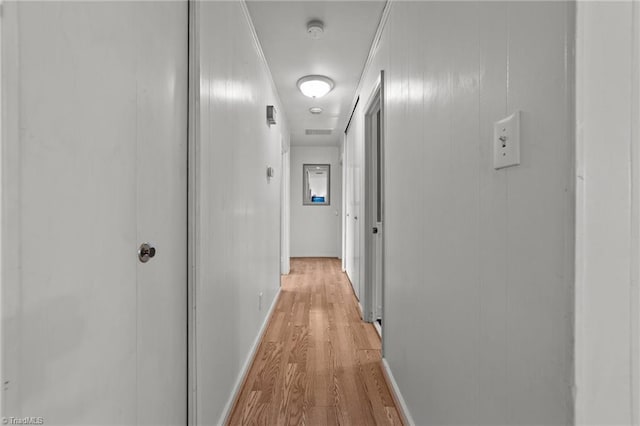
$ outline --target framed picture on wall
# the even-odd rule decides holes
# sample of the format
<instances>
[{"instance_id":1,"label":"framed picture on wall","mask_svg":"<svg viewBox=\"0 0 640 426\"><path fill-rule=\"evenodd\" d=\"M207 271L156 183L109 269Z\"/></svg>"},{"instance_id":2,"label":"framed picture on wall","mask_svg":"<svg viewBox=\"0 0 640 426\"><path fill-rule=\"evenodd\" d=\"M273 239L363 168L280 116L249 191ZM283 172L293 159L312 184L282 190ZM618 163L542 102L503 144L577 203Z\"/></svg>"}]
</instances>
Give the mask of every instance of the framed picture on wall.
<instances>
[{"instance_id":1,"label":"framed picture on wall","mask_svg":"<svg viewBox=\"0 0 640 426\"><path fill-rule=\"evenodd\" d=\"M316 206L326 206L330 205L330 164L303 164L303 205Z\"/></svg>"}]
</instances>

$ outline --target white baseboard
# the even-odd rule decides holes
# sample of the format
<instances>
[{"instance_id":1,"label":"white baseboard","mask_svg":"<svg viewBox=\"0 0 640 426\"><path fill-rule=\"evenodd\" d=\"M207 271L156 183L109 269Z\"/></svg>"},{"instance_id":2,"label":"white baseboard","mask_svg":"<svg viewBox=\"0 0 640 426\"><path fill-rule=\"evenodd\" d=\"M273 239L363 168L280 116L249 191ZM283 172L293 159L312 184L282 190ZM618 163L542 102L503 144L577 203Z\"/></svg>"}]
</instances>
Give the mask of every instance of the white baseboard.
<instances>
[{"instance_id":1,"label":"white baseboard","mask_svg":"<svg viewBox=\"0 0 640 426\"><path fill-rule=\"evenodd\" d=\"M382 339L382 329L378 321L374 321L373 324L380 338Z\"/></svg>"},{"instance_id":2,"label":"white baseboard","mask_svg":"<svg viewBox=\"0 0 640 426\"><path fill-rule=\"evenodd\" d=\"M247 376L252 365L263 337L280 295L281 286L277 292L254 341L247 357L244 363L231 393L230 397L225 405L217 425L225 425L228 421L236 399L238 397Z\"/></svg>"},{"instance_id":3,"label":"white baseboard","mask_svg":"<svg viewBox=\"0 0 640 426\"><path fill-rule=\"evenodd\" d=\"M391 387L392 395L398 409L400 415L404 424L410 426L415 426L415 423L412 417L404 399L398 387L397 383L394 378L389 365L386 359L382 357L383 372L388 383Z\"/></svg>"}]
</instances>

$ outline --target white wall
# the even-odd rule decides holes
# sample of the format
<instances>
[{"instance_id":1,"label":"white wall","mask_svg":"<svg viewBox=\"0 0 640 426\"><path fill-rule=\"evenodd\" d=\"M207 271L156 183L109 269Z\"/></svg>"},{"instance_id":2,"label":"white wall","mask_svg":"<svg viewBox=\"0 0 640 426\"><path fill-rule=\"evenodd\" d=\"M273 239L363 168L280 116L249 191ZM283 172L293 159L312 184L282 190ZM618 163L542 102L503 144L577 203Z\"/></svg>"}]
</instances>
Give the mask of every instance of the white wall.
<instances>
[{"instance_id":1,"label":"white wall","mask_svg":"<svg viewBox=\"0 0 640 426\"><path fill-rule=\"evenodd\" d=\"M508 425L572 423L573 221L573 13L572 2L394 2L374 59L360 88L360 103L365 106L381 68L386 71L385 116L385 150L386 238L384 345L385 356L414 421L421 425L499 424ZM493 122L522 109L522 165L498 171L493 169L491 147Z\"/></svg>"},{"instance_id":2,"label":"white wall","mask_svg":"<svg viewBox=\"0 0 640 426\"><path fill-rule=\"evenodd\" d=\"M639 249L640 201L640 142L639 138L640 102L639 90L640 68L638 62L640 51L640 5L636 2L579 2L577 7L576 110L577 134L577 214L576 285L576 423L596 425L615 424L638 425L640 398L638 372L640 357L638 346L640 331L638 281L640 270Z\"/></svg>"},{"instance_id":3,"label":"white wall","mask_svg":"<svg viewBox=\"0 0 640 426\"><path fill-rule=\"evenodd\" d=\"M341 257L341 222L342 186L342 172L340 162L339 148L334 146L324 147L313 147L291 146L290 197L291 226L290 243L291 257ZM303 185L302 174L303 164L331 164L331 183L330 206L306 206L302 204Z\"/></svg>"},{"instance_id":4,"label":"white wall","mask_svg":"<svg viewBox=\"0 0 640 426\"><path fill-rule=\"evenodd\" d=\"M197 424L220 424L230 408L232 392L239 382L241 372L269 308L279 288L280 269L281 151L281 136L288 138L286 121L261 52L253 37L254 32L243 2L198 2L199 28L200 93L199 136L196 168L199 202L196 213L197 257L196 288L197 378ZM279 124L269 127L266 122L266 105L275 105L278 113ZM269 180L266 175L267 166L275 167L275 177ZM259 310L259 293L263 293L262 306Z\"/></svg>"}]
</instances>

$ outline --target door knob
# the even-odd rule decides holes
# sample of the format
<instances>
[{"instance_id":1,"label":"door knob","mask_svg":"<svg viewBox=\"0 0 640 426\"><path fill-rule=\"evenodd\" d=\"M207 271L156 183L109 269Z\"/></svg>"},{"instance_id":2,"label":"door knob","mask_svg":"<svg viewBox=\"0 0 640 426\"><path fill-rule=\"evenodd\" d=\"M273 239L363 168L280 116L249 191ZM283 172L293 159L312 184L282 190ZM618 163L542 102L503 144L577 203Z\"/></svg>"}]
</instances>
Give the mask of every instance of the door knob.
<instances>
[{"instance_id":1,"label":"door knob","mask_svg":"<svg viewBox=\"0 0 640 426\"><path fill-rule=\"evenodd\" d=\"M377 227L373 227L372 230L373 234L377 234L378 233L378 229Z\"/></svg>"},{"instance_id":2,"label":"door knob","mask_svg":"<svg viewBox=\"0 0 640 426\"><path fill-rule=\"evenodd\" d=\"M156 249L154 247L147 243L142 243L139 248L138 253L139 260L143 263L145 263L155 256L156 253Z\"/></svg>"}]
</instances>

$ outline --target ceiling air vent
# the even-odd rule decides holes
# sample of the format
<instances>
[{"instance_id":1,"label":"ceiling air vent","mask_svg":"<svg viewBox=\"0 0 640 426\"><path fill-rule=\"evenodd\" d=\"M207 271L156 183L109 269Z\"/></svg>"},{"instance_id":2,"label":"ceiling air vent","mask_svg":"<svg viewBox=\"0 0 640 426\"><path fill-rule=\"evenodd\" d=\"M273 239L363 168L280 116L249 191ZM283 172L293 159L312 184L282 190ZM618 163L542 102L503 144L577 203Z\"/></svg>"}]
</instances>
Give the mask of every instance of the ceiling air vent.
<instances>
[{"instance_id":1,"label":"ceiling air vent","mask_svg":"<svg viewBox=\"0 0 640 426\"><path fill-rule=\"evenodd\" d=\"M305 132L306 135L331 135L332 133L332 129L306 129Z\"/></svg>"}]
</instances>

